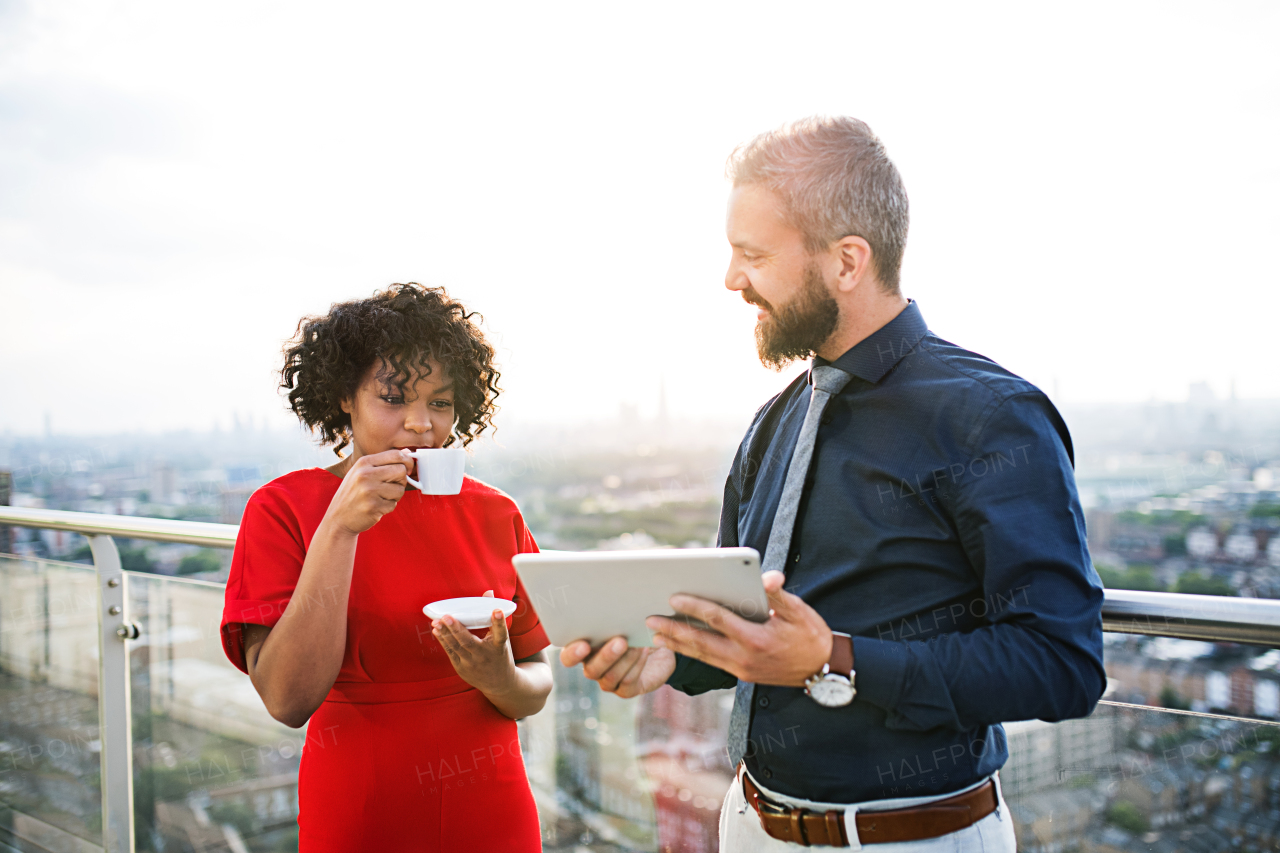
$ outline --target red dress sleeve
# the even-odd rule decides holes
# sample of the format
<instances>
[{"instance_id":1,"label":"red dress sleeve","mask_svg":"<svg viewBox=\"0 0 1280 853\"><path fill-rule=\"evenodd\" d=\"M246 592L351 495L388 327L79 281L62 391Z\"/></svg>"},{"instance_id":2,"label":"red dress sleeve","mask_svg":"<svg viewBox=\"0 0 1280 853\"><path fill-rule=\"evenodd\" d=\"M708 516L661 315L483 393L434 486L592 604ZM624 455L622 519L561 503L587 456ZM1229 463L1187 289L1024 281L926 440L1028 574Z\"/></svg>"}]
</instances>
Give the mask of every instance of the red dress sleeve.
<instances>
[{"instance_id":1,"label":"red dress sleeve","mask_svg":"<svg viewBox=\"0 0 1280 853\"><path fill-rule=\"evenodd\" d=\"M517 607L509 627L510 643L514 660L518 661L533 655L549 646L550 644L537 614L521 581L517 575L515 592L512 600L516 602ZM516 519L517 531L518 553L538 553L539 549L532 535L528 530L518 513Z\"/></svg>"},{"instance_id":2,"label":"red dress sleeve","mask_svg":"<svg viewBox=\"0 0 1280 853\"><path fill-rule=\"evenodd\" d=\"M306 556L306 541L297 513L283 490L268 485L255 492L248 501L241 521L226 588L221 633L224 650L230 662L247 673L241 624L245 623L272 627L279 621L290 601Z\"/></svg>"}]
</instances>

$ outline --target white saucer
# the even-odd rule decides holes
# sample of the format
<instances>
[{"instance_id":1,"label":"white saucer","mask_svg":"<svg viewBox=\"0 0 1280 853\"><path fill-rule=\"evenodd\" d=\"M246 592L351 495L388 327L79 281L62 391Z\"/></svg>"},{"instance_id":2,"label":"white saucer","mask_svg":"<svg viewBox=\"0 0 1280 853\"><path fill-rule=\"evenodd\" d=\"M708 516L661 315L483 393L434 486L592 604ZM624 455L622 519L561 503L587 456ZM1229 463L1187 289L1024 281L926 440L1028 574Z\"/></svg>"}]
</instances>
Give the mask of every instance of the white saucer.
<instances>
[{"instance_id":1,"label":"white saucer","mask_svg":"<svg viewBox=\"0 0 1280 853\"><path fill-rule=\"evenodd\" d=\"M439 619L446 615L451 615L468 630L476 630L490 627L492 611L500 609L505 617L510 617L518 606L511 600L487 597L464 597L441 600L425 605L423 609L424 614L433 619Z\"/></svg>"}]
</instances>

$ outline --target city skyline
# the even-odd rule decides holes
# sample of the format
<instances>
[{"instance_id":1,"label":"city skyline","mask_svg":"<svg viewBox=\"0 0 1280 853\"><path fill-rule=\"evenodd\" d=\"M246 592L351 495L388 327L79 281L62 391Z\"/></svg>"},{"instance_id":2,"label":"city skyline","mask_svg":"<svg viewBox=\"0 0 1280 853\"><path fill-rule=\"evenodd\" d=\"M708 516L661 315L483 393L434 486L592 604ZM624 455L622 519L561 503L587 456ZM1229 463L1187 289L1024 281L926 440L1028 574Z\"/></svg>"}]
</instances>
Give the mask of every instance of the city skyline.
<instances>
[{"instance_id":1,"label":"city skyline","mask_svg":"<svg viewBox=\"0 0 1280 853\"><path fill-rule=\"evenodd\" d=\"M1114 6L857 7L816 3L803 16L774 16L767 7L560 10L387 7L353 16L325 7L279 5L249 16L248 7L7 3L0 12L0 300L7 327L0 341L0 432L39 433L48 411L56 430L205 428L230 413L287 424L275 390L280 346L301 316L407 278L444 286L484 315L504 372L506 413L524 422L575 422L655 399L664 376L672 414L742 420L787 382L755 361L752 310L724 288L724 160L734 146L786 120L820 112L859 115L879 133L905 177L913 212L902 282L938 335L995 359L1062 402L1180 400L1189 382L1209 382L1219 397L1280 398L1270 339L1280 304L1269 248L1280 176L1271 153L1280 123L1275 91L1280 11L1270 7ZM814 45L817 25L847 42Z\"/></svg>"}]
</instances>

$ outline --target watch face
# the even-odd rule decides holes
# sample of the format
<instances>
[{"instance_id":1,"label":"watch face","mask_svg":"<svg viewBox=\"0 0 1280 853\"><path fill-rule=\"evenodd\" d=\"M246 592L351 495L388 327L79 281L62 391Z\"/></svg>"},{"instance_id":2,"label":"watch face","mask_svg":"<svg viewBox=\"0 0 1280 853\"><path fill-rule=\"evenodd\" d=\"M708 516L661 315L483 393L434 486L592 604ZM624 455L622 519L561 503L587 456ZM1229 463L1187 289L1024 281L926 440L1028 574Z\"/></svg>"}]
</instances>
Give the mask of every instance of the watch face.
<instances>
[{"instance_id":1,"label":"watch face","mask_svg":"<svg viewBox=\"0 0 1280 853\"><path fill-rule=\"evenodd\" d=\"M807 689L808 694L819 704L826 707L840 707L848 704L854 699L855 691L851 683L846 679L840 676L828 675L811 683Z\"/></svg>"}]
</instances>

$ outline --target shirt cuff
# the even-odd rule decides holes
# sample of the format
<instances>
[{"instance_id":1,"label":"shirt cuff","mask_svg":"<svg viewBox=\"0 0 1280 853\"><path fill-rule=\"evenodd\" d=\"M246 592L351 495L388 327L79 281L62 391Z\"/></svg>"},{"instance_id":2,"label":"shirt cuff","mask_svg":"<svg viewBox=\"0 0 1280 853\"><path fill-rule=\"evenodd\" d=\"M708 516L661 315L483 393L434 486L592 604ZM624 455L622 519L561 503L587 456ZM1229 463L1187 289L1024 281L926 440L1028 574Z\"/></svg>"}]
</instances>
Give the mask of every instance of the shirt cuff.
<instances>
[{"instance_id":1,"label":"shirt cuff","mask_svg":"<svg viewBox=\"0 0 1280 853\"><path fill-rule=\"evenodd\" d=\"M907 650L903 644L864 637L853 637L856 698L888 711L894 710L901 696L902 684L908 661Z\"/></svg>"},{"instance_id":2,"label":"shirt cuff","mask_svg":"<svg viewBox=\"0 0 1280 853\"><path fill-rule=\"evenodd\" d=\"M726 689L736 686L738 680L730 674L703 662L677 653L675 669L665 684L689 695L699 695L713 689Z\"/></svg>"},{"instance_id":3,"label":"shirt cuff","mask_svg":"<svg viewBox=\"0 0 1280 853\"><path fill-rule=\"evenodd\" d=\"M679 653L675 653L676 663L672 673L665 683L673 688L680 689L688 676L688 671L693 660Z\"/></svg>"}]
</instances>

